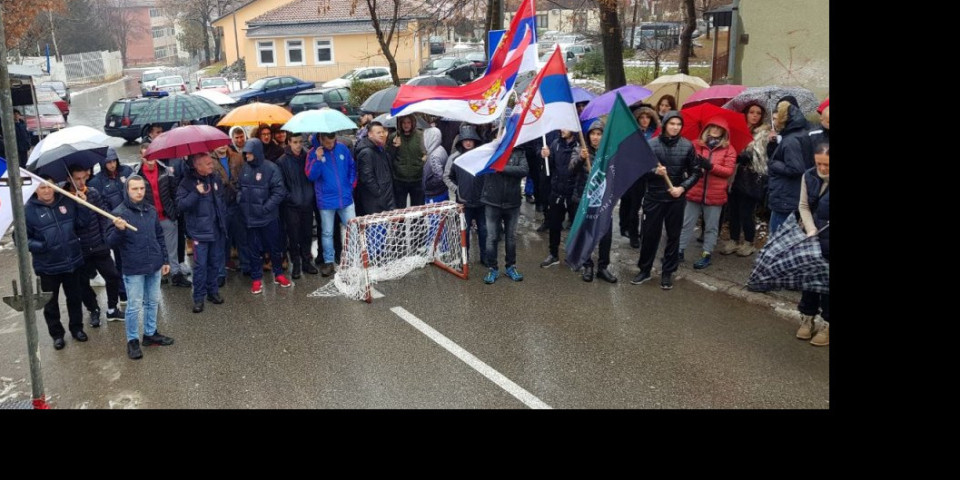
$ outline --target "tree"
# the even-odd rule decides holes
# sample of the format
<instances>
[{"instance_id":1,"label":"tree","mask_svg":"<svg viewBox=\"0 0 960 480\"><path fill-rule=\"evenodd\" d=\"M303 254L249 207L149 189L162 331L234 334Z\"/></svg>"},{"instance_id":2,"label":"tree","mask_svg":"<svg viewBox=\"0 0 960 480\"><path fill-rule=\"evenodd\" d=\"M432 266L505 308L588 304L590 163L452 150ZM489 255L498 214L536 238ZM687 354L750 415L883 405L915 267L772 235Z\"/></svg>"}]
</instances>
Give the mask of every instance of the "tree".
<instances>
[{"instance_id":1,"label":"tree","mask_svg":"<svg viewBox=\"0 0 960 480\"><path fill-rule=\"evenodd\" d=\"M489 52L491 49L489 43L489 32L492 30L504 30L503 19L504 15L500 13L505 9L503 2L506 0L487 0L487 11L485 27L484 44L485 52Z\"/></svg>"},{"instance_id":2,"label":"tree","mask_svg":"<svg viewBox=\"0 0 960 480\"><path fill-rule=\"evenodd\" d=\"M149 34L150 30L150 24L144 22L136 16L136 12L131 8L132 4L129 0L97 0L97 6L100 16L104 20L106 35L111 38L121 54L123 65L127 67L127 47L128 39L133 36Z\"/></svg>"},{"instance_id":3,"label":"tree","mask_svg":"<svg viewBox=\"0 0 960 480\"><path fill-rule=\"evenodd\" d=\"M3 8L5 39L8 49L16 46L21 38L34 24L38 19L38 14L49 12L59 12L66 9L65 0L0 0L0 8Z\"/></svg>"},{"instance_id":4,"label":"tree","mask_svg":"<svg viewBox=\"0 0 960 480\"><path fill-rule=\"evenodd\" d=\"M606 74L605 79L605 86L608 91L626 85L625 71L623 65L623 36L620 22L617 15L618 0L596 0L600 13L602 44Z\"/></svg>"},{"instance_id":5,"label":"tree","mask_svg":"<svg viewBox=\"0 0 960 480\"><path fill-rule=\"evenodd\" d=\"M689 58L692 52L692 34L696 27L696 16L694 0L684 0L685 25L681 33L681 39L679 65L678 69L680 73L689 74Z\"/></svg>"}]
</instances>

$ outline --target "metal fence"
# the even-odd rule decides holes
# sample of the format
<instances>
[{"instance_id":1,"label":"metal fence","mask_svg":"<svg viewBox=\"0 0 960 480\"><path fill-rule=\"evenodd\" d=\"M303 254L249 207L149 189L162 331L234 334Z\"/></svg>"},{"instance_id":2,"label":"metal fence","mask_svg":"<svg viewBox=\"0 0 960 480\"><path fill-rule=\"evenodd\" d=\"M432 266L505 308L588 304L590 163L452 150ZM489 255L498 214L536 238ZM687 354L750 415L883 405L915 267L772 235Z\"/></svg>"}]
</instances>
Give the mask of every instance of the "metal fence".
<instances>
[{"instance_id":1,"label":"metal fence","mask_svg":"<svg viewBox=\"0 0 960 480\"><path fill-rule=\"evenodd\" d=\"M260 78L270 76L290 75L307 81L324 82L337 78L356 68L374 66L388 66L386 61L379 62L349 63L337 63L332 65L320 66L266 67L257 67L248 61L247 68L247 82L251 83ZM402 78L411 78L418 75L419 65L413 60L397 61L398 75Z\"/></svg>"},{"instance_id":2,"label":"metal fence","mask_svg":"<svg viewBox=\"0 0 960 480\"><path fill-rule=\"evenodd\" d=\"M67 83L85 83L106 81L118 78L122 75L123 68L121 54L117 52L99 51L95 52L85 52L76 54L62 55L63 63L66 73Z\"/></svg>"}]
</instances>

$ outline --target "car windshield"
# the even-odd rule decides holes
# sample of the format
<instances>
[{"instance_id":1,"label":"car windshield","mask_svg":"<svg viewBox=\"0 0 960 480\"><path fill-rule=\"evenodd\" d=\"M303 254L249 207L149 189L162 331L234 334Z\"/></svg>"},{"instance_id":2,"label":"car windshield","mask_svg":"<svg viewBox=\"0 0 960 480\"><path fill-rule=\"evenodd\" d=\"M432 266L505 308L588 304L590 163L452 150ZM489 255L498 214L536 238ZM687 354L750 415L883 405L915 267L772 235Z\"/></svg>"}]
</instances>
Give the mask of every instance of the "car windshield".
<instances>
[{"instance_id":1,"label":"car windshield","mask_svg":"<svg viewBox=\"0 0 960 480\"><path fill-rule=\"evenodd\" d=\"M341 79L350 80L357 76L360 70L359 69L355 69L339 77Z\"/></svg>"},{"instance_id":2,"label":"car windshield","mask_svg":"<svg viewBox=\"0 0 960 480\"><path fill-rule=\"evenodd\" d=\"M212 78L207 78L201 79L201 87L214 86L226 86L226 82L223 78L216 77Z\"/></svg>"},{"instance_id":3,"label":"car windshield","mask_svg":"<svg viewBox=\"0 0 960 480\"><path fill-rule=\"evenodd\" d=\"M143 82L154 81L163 76L163 72L148 72L143 74L142 79Z\"/></svg>"},{"instance_id":4,"label":"car windshield","mask_svg":"<svg viewBox=\"0 0 960 480\"><path fill-rule=\"evenodd\" d=\"M60 115L60 112L58 108L52 104L48 103L39 104L40 115ZM22 107L23 109L23 114L26 116L36 116L36 108L32 105L26 105Z\"/></svg>"},{"instance_id":5,"label":"car windshield","mask_svg":"<svg viewBox=\"0 0 960 480\"><path fill-rule=\"evenodd\" d=\"M311 94L307 94L297 95L292 98L290 102L292 104L320 103L324 101L323 93L313 93Z\"/></svg>"},{"instance_id":6,"label":"car windshield","mask_svg":"<svg viewBox=\"0 0 960 480\"><path fill-rule=\"evenodd\" d=\"M183 83L182 77L178 76L171 76L169 77L164 77L158 78L157 82L157 86L178 85Z\"/></svg>"},{"instance_id":7,"label":"car windshield","mask_svg":"<svg viewBox=\"0 0 960 480\"><path fill-rule=\"evenodd\" d=\"M260 79L249 85L247 88L253 90L259 90L263 89L267 81L267 79Z\"/></svg>"},{"instance_id":8,"label":"car windshield","mask_svg":"<svg viewBox=\"0 0 960 480\"><path fill-rule=\"evenodd\" d=\"M442 58L444 59L438 59L434 60L428 64L427 69L442 69L451 67L454 63L454 59L448 59Z\"/></svg>"},{"instance_id":9,"label":"car windshield","mask_svg":"<svg viewBox=\"0 0 960 480\"><path fill-rule=\"evenodd\" d=\"M466 59L473 61L477 61L481 62L486 60L486 57L484 53L480 52L477 52L466 55Z\"/></svg>"}]
</instances>

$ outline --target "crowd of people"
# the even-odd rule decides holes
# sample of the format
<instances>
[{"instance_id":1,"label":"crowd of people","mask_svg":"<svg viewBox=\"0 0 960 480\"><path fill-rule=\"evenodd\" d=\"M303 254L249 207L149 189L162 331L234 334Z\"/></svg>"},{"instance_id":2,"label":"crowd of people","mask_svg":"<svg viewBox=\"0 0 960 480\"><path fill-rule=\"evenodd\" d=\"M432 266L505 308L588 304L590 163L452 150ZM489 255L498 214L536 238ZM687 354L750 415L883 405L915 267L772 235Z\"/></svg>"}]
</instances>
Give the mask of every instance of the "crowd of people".
<instances>
[{"instance_id":1,"label":"crowd of people","mask_svg":"<svg viewBox=\"0 0 960 480\"><path fill-rule=\"evenodd\" d=\"M141 346L173 344L173 339L158 332L156 318L161 284L192 289L192 312L204 313L206 303L224 304L220 291L230 270L249 277L251 295L262 293L266 269L278 288L289 288L302 274L333 276L342 250L340 226L357 216L448 200L462 204L469 230L467 251L475 230L487 285L500 278L499 243L504 242L503 275L516 282L524 279L517 266L516 232L524 195L543 216L539 232L548 232L548 255L539 267L559 265L561 233L573 219L606 126L602 118L586 126L583 145L577 133L563 130L549 133L545 147L539 139L516 147L501 172L473 177L454 163L459 156L497 138L497 125L474 125L428 117L428 128L419 129L414 115L398 117L396 130L373 120L373 112L362 112L356 134L292 134L269 124L252 129L232 126L227 133L232 143L211 152L164 160L146 159L143 153L163 129L154 125L140 148L140 161L133 167L121 164L111 147L97 172L72 167L67 187L78 197L111 212L118 218L111 222L42 184L26 205L29 248L44 291L54 292L43 313L56 350L65 346L58 296L61 286L66 298L69 331L75 340L85 342L83 308L89 312L89 326L99 327L101 311L89 281L98 272L105 280L107 297L106 321L126 320L128 356L142 358ZM620 232L639 253L633 285L648 282L662 235L666 240L659 286L667 291L702 216L703 252L693 268L709 268L713 253L753 255L757 216L768 210L771 236L788 216L797 213L811 236L829 222L829 102L821 106L822 128L811 130L794 99L786 97L772 113L756 102L742 110L754 140L739 152L730 143L729 127L723 120L709 121L695 142L681 136L684 121L673 98L667 95L654 105L642 103L631 106L640 129L660 163L620 198ZM797 336L818 345L828 345L828 327L817 328L813 318L818 314L829 322L829 296L805 292L799 307L804 319ZM618 282L609 269L612 231L600 239L597 263L590 258L579 273L584 281ZM722 222L730 222L730 240L718 240ZM819 234L825 258L829 258L828 235ZM315 224L319 248L315 259L311 250Z\"/></svg>"}]
</instances>

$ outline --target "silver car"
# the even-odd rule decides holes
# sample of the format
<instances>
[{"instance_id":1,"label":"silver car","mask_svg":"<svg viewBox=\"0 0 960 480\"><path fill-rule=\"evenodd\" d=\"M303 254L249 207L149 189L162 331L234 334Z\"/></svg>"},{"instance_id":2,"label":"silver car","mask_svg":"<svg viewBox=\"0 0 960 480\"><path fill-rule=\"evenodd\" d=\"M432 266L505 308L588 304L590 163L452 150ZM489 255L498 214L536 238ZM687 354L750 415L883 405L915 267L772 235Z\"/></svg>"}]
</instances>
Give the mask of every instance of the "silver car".
<instances>
[{"instance_id":1,"label":"silver car","mask_svg":"<svg viewBox=\"0 0 960 480\"><path fill-rule=\"evenodd\" d=\"M157 78L155 90L158 91L166 91L169 95L182 94L186 94L187 92L186 85L182 77L178 75L171 76L168 76Z\"/></svg>"}]
</instances>

